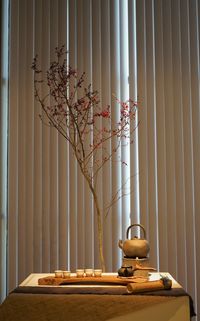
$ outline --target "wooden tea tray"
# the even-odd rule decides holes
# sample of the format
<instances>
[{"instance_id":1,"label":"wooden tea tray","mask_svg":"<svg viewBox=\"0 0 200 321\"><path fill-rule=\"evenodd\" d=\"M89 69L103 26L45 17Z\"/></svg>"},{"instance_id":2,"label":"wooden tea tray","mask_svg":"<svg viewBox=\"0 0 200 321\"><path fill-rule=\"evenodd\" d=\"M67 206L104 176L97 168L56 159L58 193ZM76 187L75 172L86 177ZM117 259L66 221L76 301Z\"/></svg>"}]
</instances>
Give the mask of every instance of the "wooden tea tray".
<instances>
[{"instance_id":1,"label":"wooden tea tray","mask_svg":"<svg viewBox=\"0 0 200 321\"><path fill-rule=\"evenodd\" d=\"M51 276L46 276L48 277L40 278L38 280L38 284L41 285L56 285L54 286L63 285L68 285L72 284L87 285L122 285L126 286L129 283L139 283L146 282L148 278L135 276L127 278L123 277L113 276L90 277L76 277L62 278L58 278Z\"/></svg>"}]
</instances>

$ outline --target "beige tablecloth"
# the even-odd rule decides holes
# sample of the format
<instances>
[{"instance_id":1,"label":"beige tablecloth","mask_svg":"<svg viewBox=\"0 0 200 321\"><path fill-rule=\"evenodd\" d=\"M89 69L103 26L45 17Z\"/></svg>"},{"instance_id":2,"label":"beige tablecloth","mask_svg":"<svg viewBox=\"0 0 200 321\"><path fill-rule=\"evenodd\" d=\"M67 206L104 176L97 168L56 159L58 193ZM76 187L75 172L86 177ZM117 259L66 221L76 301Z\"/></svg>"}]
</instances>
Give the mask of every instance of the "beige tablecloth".
<instances>
[{"instance_id":1,"label":"beige tablecloth","mask_svg":"<svg viewBox=\"0 0 200 321\"><path fill-rule=\"evenodd\" d=\"M182 288L173 279L173 289L168 291L163 291L139 295L128 294L125 286L111 286L106 287L98 286L88 286L84 287L74 286L60 286L56 287L48 286L37 286L40 274L31 274L8 296L0 307L0 321L94 321L190 321L189 298Z\"/></svg>"},{"instance_id":2,"label":"beige tablecloth","mask_svg":"<svg viewBox=\"0 0 200 321\"><path fill-rule=\"evenodd\" d=\"M11 293L0 307L0 321L70 321L101 321L127 315L137 311L152 307L156 310L158 305L162 303L169 303L178 299L174 297L151 296L115 295L69 294L64 295L56 294L33 294Z\"/></svg>"}]
</instances>

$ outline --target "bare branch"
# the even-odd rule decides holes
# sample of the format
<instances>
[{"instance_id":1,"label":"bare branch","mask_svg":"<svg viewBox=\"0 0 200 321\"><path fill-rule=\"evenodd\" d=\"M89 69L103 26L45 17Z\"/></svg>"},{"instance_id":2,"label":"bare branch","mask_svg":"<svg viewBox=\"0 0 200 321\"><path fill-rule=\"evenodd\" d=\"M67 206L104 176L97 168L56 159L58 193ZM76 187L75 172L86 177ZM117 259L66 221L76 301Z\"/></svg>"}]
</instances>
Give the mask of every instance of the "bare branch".
<instances>
[{"instance_id":1,"label":"bare branch","mask_svg":"<svg viewBox=\"0 0 200 321\"><path fill-rule=\"evenodd\" d=\"M41 117L42 121L46 124L45 117L48 121L50 126L53 126L66 140L71 146L82 174L86 181L92 194L97 215L98 228L99 250L102 266L105 268L103 254L101 213L98 196L96 192L96 185L98 182L98 174L108 162L115 161L114 157L120 147L124 145L124 139L132 141L132 135L135 128L131 129L131 122L135 120L136 110L136 102L129 100L123 102L114 96L116 105L119 109L118 112L119 120L113 121L111 113L111 107L108 105L102 108L98 91L92 89L91 84L86 84L85 75L84 71L79 77L76 70L67 65L65 45L60 48L56 48L55 51L56 56L55 61L51 62L49 67L45 74L42 71L38 66L38 60L37 56L33 59L32 67L34 74L34 92L35 98L40 105L43 113ZM108 207L104 209L108 213L112 205L127 194L124 190L124 183L112 198ZM42 96L41 86L47 89L47 94ZM108 142L112 142L112 147L107 148ZM99 150L101 156L98 157ZM45 75L43 80L42 75ZM121 163L124 163L120 158Z\"/></svg>"}]
</instances>

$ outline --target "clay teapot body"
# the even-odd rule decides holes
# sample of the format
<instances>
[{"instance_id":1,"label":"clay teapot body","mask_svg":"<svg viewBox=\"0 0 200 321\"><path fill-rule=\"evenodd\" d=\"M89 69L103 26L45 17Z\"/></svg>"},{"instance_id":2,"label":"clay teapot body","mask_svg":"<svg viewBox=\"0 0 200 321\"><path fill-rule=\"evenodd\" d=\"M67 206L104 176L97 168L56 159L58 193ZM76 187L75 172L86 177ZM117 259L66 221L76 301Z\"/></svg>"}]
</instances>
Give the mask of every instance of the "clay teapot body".
<instances>
[{"instance_id":1,"label":"clay teapot body","mask_svg":"<svg viewBox=\"0 0 200 321\"><path fill-rule=\"evenodd\" d=\"M139 257L137 258L142 258L147 257L148 254L150 249L149 246L149 245L146 239L146 232L144 228L141 224L132 224L132 225L128 227L127 231L127 241L126 239L123 243L122 240L119 240L118 245L123 251L126 257L134 258ZM129 232L132 227L134 227L135 226L139 226L143 231L144 237L142 238L135 237L131 239L128 239L129 237Z\"/></svg>"}]
</instances>

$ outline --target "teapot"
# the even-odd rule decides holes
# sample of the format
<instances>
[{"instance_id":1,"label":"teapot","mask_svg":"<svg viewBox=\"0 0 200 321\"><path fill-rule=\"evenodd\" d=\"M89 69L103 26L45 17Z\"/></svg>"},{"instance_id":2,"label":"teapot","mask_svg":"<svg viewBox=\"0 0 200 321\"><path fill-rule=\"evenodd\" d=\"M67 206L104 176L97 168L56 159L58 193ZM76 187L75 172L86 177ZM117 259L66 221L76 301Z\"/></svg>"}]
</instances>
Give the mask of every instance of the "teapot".
<instances>
[{"instance_id":1,"label":"teapot","mask_svg":"<svg viewBox=\"0 0 200 321\"><path fill-rule=\"evenodd\" d=\"M148 254L150 249L149 246L149 245L146 239L146 232L144 226L140 224L133 224L128 227L126 235L128 239L123 242L120 240L118 241L118 245L123 251L126 257L135 258L142 258L147 257ZM134 226L138 226L142 229L143 233L143 238L139 238L136 236L133 237L135 238L129 239L129 232L132 227L136 227Z\"/></svg>"}]
</instances>

